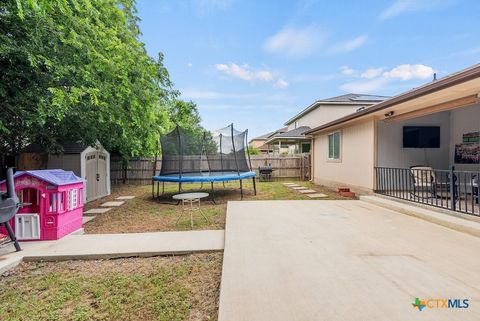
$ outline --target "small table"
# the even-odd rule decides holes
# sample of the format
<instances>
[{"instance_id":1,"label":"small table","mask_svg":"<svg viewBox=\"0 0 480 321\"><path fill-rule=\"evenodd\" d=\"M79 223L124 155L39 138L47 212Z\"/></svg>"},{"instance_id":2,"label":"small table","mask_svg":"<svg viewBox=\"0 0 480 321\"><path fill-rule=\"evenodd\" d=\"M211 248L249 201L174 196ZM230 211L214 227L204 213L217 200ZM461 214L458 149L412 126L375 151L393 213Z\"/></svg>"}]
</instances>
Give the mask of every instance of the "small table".
<instances>
[{"instance_id":1,"label":"small table","mask_svg":"<svg viewBox=\"0 0 480 321\"><path fill-rule=\"evenodd\" d=\"M209 197L209 193L200 192L198 193L184 193L173 195L173 200L178 200L182 202L182 212L178 218L176 222L177 225L183 214L185 210L190 210L190 219L191 227L193 230L193 212L198 210L208 224L209 220L202 212L200 207L201 203L201 199L204 198ZM189 203L190 206L184 205ZM194 203L198 203L195 207Z\"/></svg>"}]
</instances>

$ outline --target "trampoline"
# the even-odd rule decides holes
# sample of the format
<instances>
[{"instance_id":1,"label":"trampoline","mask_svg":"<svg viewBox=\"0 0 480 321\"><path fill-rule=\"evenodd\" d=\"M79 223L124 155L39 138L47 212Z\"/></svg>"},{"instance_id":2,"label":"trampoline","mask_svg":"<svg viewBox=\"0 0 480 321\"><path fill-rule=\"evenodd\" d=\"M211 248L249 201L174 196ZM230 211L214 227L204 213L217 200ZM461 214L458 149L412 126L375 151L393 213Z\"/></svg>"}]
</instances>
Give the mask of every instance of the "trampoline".
<instances>
[{"instance_id":1,"label":"trampoline","mask_svg":"<svg viewBox=\"0 0 480 321\"><path fill-rule=\"evenodd\" d=\"M162 196L164 192L164 182L171 182L178 183L178 192L182 192L182 183L203 183L210 183L211 189L211 198L214 203L214 182L239 181L240 193L243 200L243 186L242 181L246 179L252 179L254 192L256 196L256 173L251 170L251 163L246 142L248 130L242 132L235 129L232 124L212 133L185 129L178 126L170 133L161 137L162 159L162 166L159 174L152 177L152 197L155 197L155 181L156 183L156 197L160 198L160 183L162 183Z\"/></svg>"}]
</instances>

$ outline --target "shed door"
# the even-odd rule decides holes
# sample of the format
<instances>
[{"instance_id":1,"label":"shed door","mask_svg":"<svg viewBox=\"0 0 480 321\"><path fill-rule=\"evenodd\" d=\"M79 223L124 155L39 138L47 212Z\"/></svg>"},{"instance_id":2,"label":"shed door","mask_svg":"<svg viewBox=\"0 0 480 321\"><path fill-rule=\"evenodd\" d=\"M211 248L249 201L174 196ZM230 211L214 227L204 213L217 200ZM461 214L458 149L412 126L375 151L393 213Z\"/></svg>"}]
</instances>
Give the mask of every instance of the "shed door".
<instances>
[{"instance_id":1,"label":"shed door","mask_svg":"<svg viewBox=\"0 0 480 321\"><path fill-rule=\"evenodd\" d=\"M93 152L85 155L86 161L86 183L87 201L89 201L96 198L97 196L97 152Z\"/></svg>"},{"instance_id":2,"label":"shed door","mask_svg":"<svg viewBox=\"0 0 480 321\"><path fill-rule=\"evenodd\" d=\"M100 152L95 151L85 155L86 159L86 176L87 202L107 195L107 159L106 155Z\"/></svg>"},{"instance_id":3,"label":"shed door","mask_svg":"<svg viewBox=\"0 0 480 321\"><path fill-rule=\"evenodd\" d=\"M102 153L98 153L97 174L97 195L100 197L107 195L107 180L106 176L107 172L107 166L106 155Z\"/></svg>"}]
</instances>

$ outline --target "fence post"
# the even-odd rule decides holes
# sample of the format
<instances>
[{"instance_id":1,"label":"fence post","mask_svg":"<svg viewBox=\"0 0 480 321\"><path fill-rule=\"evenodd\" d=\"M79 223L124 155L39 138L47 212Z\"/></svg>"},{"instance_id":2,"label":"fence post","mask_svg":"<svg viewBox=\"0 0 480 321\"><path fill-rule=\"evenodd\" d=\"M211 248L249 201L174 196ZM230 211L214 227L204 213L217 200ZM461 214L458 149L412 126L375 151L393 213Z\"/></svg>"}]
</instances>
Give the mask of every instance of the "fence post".
<instances>
[{"instance_id":1,"label":"fence post","mask_svg":"<svg viewBox=\"0 0 480 321\"><path fill-rule=\"evenodd\" d=\"M456 210L456 204L455 185L454 175L455 168L456 167L452 166L450 168L450 179L449 177L450 182L449 186L450 192L451 210L454 211Z\"/></svg>"}]
</instances>

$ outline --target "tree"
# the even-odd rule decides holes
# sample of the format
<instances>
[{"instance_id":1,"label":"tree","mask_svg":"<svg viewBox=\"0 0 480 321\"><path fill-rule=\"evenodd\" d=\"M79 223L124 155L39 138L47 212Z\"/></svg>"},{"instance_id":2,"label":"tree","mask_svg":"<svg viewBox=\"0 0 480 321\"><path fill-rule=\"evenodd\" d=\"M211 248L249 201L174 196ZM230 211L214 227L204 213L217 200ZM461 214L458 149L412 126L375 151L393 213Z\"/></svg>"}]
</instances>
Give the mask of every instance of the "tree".
<instances>
[{"instance_id":1,"label":"tree","mask_svg":"<svg viewBox=\"0 0 480 321\"><path fill-rule=\"evenodd\" d=\"M61 152L61 142L81 140L84 144L93 144L98 139L107 149L118 152L125 157L154 154L157 148L160 135L172 128L172 106L179 110L178 116L186 122L193 121L198 124L199 118L195 108L179 106L175 99L178 94L173 91L168 72L162 62L162 54L155 60L148 56L143 43L139 41L138 17L132 0L5 0L0 5L0 152L15 155L26 143L39 142L51 152Z\"/></svg>"}]
</instances>

